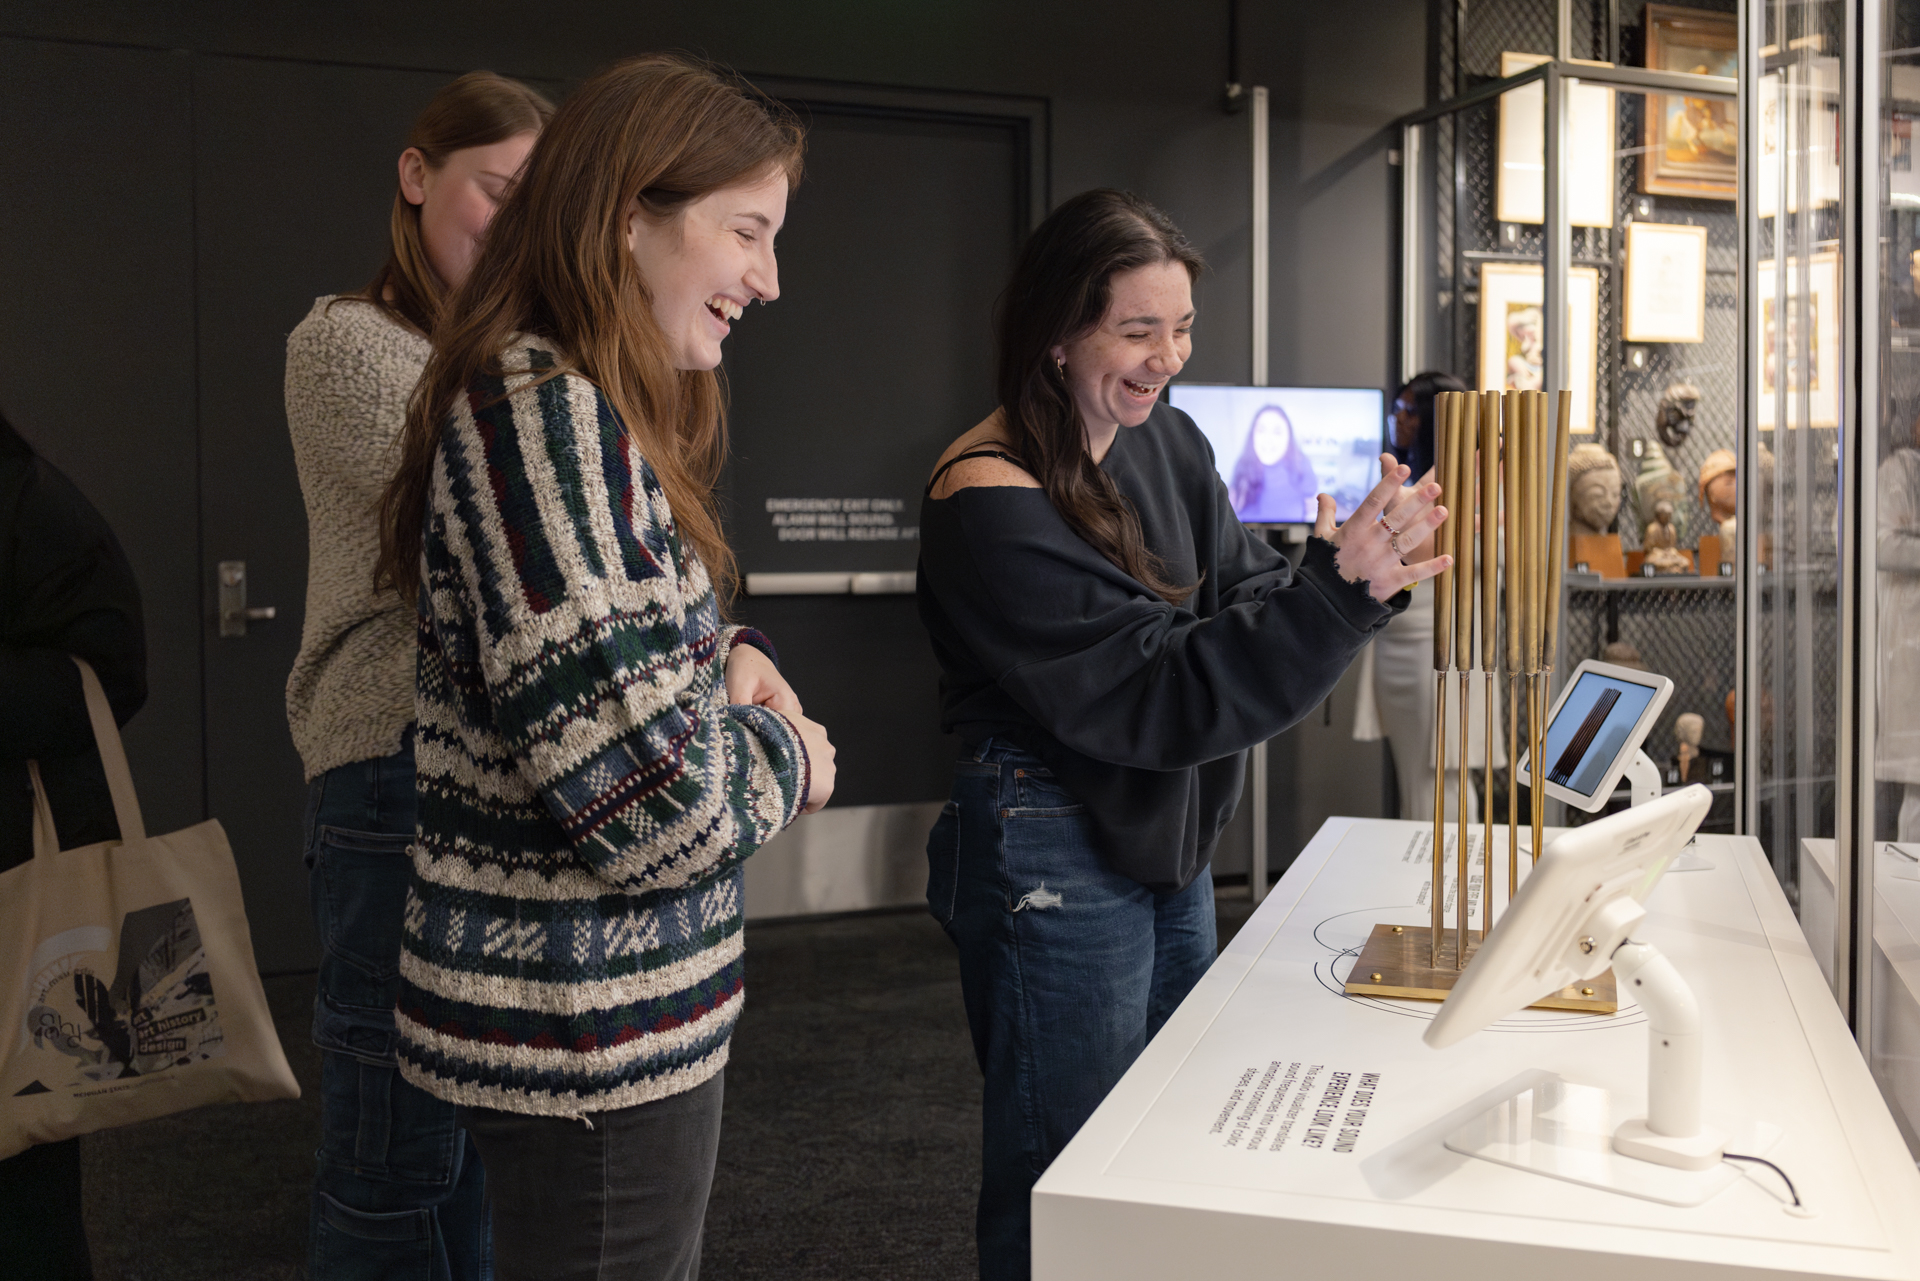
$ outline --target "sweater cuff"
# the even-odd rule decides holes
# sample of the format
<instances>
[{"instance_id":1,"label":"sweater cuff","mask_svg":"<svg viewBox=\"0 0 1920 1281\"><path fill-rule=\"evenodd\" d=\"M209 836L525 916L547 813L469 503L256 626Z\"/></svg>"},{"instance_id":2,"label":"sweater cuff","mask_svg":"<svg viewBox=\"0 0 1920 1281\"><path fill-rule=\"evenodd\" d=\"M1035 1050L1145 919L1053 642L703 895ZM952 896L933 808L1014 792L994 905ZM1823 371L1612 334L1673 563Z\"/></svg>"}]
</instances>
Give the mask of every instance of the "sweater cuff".
<instances>
[{"instance_id":1,"label":"sweater cuff","mask_svg":"<svg viewBox=\"0 0 1920 1281\"><path fill-rule=\"evenodd\" d=\"M1336 548L1327 540L1310 535L1301 558L1299 569L1300 576L1310 582L1350 626L1363 635L1369 635L1405 606L1406 593L1402 592L1392 599L1399 603L1398 608L1377 601L1371 595L1366 580L1349 582L1341 576L1335 561Z\"/></svg>"},{"instance_id":2,"label":"sweater cuff","mask_svg":"<svg viewBox=\"0 0 1920 1281\"><path fill-rule=\"evenodd\" d=\"M809 799L811 790L811 759L803 738L790 719L780 713L771 713L779 718L787 727L792 736L799 757L800 773L799 787L783 826L789 825L801 816Z\"/></svg>"},{"instance_id":3,"label":"sweater cuff","mask_svg":"<svg viewBox=\"0 0 1920 1281\"><path fill-rule=\"evenodd\" d=\"M773 643L759 629L743 626L731 626L723 630L721 641L721 659L723 666L733 647L742 644L748 645L762 652L778 668L779 658Z\"/></svg>"}]
</instances>

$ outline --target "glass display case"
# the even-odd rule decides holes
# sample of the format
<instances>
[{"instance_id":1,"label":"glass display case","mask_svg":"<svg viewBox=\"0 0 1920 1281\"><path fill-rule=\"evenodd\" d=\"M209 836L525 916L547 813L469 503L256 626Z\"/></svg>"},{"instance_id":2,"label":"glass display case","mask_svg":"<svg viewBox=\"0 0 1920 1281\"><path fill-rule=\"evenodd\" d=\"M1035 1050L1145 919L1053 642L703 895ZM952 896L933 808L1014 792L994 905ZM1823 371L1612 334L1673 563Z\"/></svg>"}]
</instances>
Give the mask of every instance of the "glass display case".
<instances>
[{"instance_id":1,"label":"glass display case","mask_svg":"<svg viewBox=\"0 0 1920 1281\"><path fill-rule=\"evenodd\" d=\"M1920 175L1913 141L1920 115L1920 0L1698 0L1689 5L1460 0L1441 9L1437 105L1401 120L1401 373L1443 369L1473 388L1570 388L1576 405L1560 673L1589 657L1641 663L1674 679L1676 692L1645 748L1673 784L1705 781L1717 794L1711 826L1755 837L1781 884L1909 1144L1920 1156Z\"/></svg>"},{"instance_id":2,"label":"glass display case","mask_svg":"<svg viewBox=\"0 0 1920 1281\"><path fill-rule=\"evenodd\" d=\"M1682 9L1654 4L1629 14L1615 5L1457 4L1439 33L1443 102L1402 122L1401 377L1428 369L1452 373L1472 388L1570 388L1574 406L1569 562L1558 671L1595 657L1656 670L1676 681L1675 697L1645 747L1672 781L1702 781L1717 792L1708 830L1736 830L1738 750L1729 703L1737 676L1738 574L1713 501L1731 510L1740 434L1740 223L1737 210L1737 15L1730 7Z\"/></svg>"},{"instance_id":3,"label":"glass display case","mask_svg":"<svg viewBox=\"0 0 1920 1281\"><path fill-rule=\"evenodd\" d=\"M1859 555L1858 664L1861 709L1857 836L1853 843L1855 920L1852 1014L1872 1069L1912 1150L1920 1150L1920 848L1920 693L1920 176L1914 165L1914 124L1920 117L1920 0L1865 5L1858 17L1860 93L1861 117L1854 130L1861 171L1862 234L1876 237L1861 256L1859 369L1861 417L1854 479L1860 507L1853 523Z\"/></svg>"}]
</instances>

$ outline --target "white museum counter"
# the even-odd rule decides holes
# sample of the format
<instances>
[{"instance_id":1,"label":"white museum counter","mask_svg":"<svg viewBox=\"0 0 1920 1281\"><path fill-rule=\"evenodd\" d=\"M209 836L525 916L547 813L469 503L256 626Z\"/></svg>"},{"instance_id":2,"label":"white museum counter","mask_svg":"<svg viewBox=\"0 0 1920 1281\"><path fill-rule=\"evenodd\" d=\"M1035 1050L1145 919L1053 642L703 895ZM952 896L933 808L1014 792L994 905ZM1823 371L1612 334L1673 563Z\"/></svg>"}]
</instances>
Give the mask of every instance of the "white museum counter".
<instances>
[{"instance_id":1,"label":"white museum counter","mask_svg":"<svg viewBox=\"0 0 1920 1281\"><path fill-rule=\"evenodd\" d=\"M1344 995L1341 982L1372 924L1426 924L1428 824L1331 818L1039 1184L1033 1196L1033 1274L1042 1281L1254 1277L1552 1277L1556 1281L1687 1278L1920 1277L1920 1178L1756 841L1702 836L1697 847L1711 869L1668 873L1635 934L1657 944L1693 988L1704 1012L1707 1119L1770 1121L1785 1133L1765 1154L1792 1176L1813 1215L1789 1215L1782 1183L1760 1166L1700 1207L1680 1208L1534 1175L1448 1151L1441 1139L1540 1069L1643 1099L1647 1064L1645 1016L1630 1003L1613 1016L1523 1011L1443 1052L1420 1041L1437 1005Z\"/></svg>"}]
</instances>

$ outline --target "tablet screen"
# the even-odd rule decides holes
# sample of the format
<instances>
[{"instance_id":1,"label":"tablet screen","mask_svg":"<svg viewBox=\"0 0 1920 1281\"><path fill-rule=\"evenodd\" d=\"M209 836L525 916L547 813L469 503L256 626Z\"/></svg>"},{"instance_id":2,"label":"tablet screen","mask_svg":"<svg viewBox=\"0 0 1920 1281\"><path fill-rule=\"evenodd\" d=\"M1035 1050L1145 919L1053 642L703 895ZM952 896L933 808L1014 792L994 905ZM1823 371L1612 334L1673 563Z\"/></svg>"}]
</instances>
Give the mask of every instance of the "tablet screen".
<instances>
[{"instance_id":1,"label":"tablet screen","mask_svg":"<svg viewBox=\"0 0 1920 1281\"><path fill-rule=\"evenodd\" d=\"M1582 673L1548 728L1541 758L1547 763L1546 780L1590 799L1628 741L1636 723L1655 696L1656 688L1589 671Z\"/></svg>"}]
</instances>

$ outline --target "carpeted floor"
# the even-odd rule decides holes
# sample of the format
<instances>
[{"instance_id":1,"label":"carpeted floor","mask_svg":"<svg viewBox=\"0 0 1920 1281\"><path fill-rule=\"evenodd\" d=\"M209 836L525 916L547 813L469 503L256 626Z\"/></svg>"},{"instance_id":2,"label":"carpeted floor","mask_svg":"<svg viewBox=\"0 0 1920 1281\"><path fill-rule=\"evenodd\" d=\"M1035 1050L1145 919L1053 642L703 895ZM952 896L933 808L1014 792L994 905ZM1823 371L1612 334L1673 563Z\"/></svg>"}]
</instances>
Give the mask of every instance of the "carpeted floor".
<instances>
[{"instance_id":1,"label":"carpeted floor","mask_svg":"<svg viewBox=\"0 0 1920 1281\"><path fill-rule=\"evenodd\" d=\"M749 995L727 1071L722 1143L707 1223L703 1276L708 1281L778 1277L786 1281L932 1278L962 1281L976 1274L971 1215L977 1187L979 1078L968 1041L951 944L923 912L904 912L755 925L747 933ZM89 1232L99 1281L275 1281L305 1277L308 1184L317 1137L318 1056L309 1040L312 975L271 977L265 984L283 1044L305 1093L300 1101L209 1108L89 1137L83 1142ZM1250 903L1223 897L1219 909L1222 945L1250 914Z\"/></svg>"}]
</instances>

